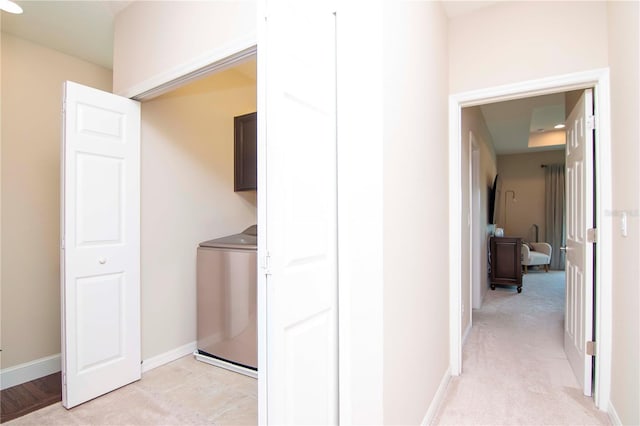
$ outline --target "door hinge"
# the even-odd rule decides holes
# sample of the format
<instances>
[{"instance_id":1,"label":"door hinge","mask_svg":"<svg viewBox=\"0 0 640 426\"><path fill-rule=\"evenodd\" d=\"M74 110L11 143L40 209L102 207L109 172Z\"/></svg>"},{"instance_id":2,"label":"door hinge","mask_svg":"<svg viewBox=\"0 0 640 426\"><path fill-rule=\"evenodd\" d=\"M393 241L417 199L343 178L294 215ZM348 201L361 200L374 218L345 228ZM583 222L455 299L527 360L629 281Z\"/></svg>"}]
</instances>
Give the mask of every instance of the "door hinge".
<instances>
[{"instance_id":1,"label":"door hinge","mask_svg":"<svg viewBox=\"0 0 640 426\"><path fill-rule=\"evenodd\" d=\"M586 123L588 130L592 130L591 131L595 129L595 116L593 115L591 115L586 118Z\"/></svg>"},{"instance_id":2,"label":"door hinge","mask_svg":"<svg viewBox=\"0 0 640 426\"><path fill-rule=\"evenodd\" d=\"M597 228L588 228L587 231L587 242L590 243L597 243Z\"/></svg>"},{"instance_id":3,"label":"door hinge","mask_svg":"<svg viewBox=\"0 0 640 426\"><path fill-rule=\"evenodd\" d=\"M597 343L594 341L587 341L586 344L585 351L588 356L596 356L597 354Z\"/></svg>"},{"instance_id":4,"label":"door hinge","mask_svg":"<svg viewBox=\"0 0 640 426\"><path fill-rule=\"evenodd\" d=\"M264 274L267 275L271 275L270 268L270 254L267 252L263 258L262 265L262 269L264 270Z\"/></svg>"}]
</instances>

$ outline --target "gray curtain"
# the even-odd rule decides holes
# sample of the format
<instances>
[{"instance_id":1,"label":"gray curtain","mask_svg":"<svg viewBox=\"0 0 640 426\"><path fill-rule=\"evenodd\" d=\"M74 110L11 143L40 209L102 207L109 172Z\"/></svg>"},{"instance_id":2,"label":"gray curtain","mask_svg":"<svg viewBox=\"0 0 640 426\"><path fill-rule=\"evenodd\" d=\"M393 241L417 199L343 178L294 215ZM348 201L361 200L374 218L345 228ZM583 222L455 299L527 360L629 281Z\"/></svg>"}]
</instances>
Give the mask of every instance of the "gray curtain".
<instances>
[{"instance_id":1,"label":"gray curtain","mask_svg":"<svg viewBox=\"0 0 640 426\"><path fill-rule=\"evenodd\" d=\"M565 270L565 254L559 250L566 244L565 217L565 164L555 164L553 165L547 165L545 169L545 241L552 245L552 254L550 268L556 270Z\"/></svg>"}]
</instances>

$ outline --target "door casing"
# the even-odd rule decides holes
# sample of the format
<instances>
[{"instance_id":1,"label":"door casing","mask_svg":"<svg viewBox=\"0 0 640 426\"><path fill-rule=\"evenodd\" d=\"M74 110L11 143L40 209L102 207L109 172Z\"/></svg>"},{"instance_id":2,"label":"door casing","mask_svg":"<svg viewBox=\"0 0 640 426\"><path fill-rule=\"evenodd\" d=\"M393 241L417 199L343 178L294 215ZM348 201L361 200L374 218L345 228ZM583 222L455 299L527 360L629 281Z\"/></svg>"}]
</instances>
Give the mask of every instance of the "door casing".
<instances>
[{"instance_id":1,"label":"door casing","mask_svg":"<svg viewBox=\"0 0 640 426\"><path fill-rule=\"evenodd\" d=\"M612 234L612 219L609 213L612 207L611 184L610 91L609 68L597 69L492 87L450 95L449 100L449 203L450 217L462 217L462 195L460 191L462 175L461 152L461 116L462 108L497 102L593 87L596 116L596 140L594 168L598 171L594 183L596 199L596 214L598 218L598 243L596 247L596 277L594 324L599 355L595 358L594 397L596 406L602 410L607 410L609 402L611 374L611 364ZM462 370L462 331L461 327L462 301L462 258L461 245L452 242L461 241L461 228L458 221L449 221L449 256L450 290L450 371L453 376L460 375Z\"/></svg>"}]
</instances>

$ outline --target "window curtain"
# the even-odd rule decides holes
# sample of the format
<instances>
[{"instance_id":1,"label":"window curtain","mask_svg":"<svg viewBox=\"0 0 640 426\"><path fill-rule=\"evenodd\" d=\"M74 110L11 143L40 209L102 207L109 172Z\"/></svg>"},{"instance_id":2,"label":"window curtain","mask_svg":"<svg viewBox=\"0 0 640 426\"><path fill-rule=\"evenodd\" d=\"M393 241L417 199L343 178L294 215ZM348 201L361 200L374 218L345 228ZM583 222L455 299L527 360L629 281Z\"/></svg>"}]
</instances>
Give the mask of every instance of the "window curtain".
<instances>
[{"instance_id":1,"label":"window curtain","mask_svg":"<svg viewBox=\"0 0 640 426\"><path fill-rule=\"evenodd\" d=\"M554 270L565 270L565 253L560 251L560 247L564 247L566 243L565 216L565 164L546 165L545 173L545 241L552 245L552 254L550 268Z\"/></svg>"}]
</instances>

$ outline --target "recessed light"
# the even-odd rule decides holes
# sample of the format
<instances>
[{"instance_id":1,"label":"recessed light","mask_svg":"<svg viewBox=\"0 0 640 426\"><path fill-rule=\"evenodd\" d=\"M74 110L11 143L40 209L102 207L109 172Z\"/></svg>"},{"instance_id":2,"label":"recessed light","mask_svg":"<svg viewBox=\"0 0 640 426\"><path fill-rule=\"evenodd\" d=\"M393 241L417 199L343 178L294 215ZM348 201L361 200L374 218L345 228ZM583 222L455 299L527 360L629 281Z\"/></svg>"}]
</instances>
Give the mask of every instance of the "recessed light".
<instances>
[{"instance_id":1,"label":"recessed light","mask_svg":"<svg viewBox=\"0 0 640 426\"><path fill-rule=\"evenodd\" d=\"M557 129L561 129L565 128L565 124L560 123L560 124L555 125L554 128Z\"/></svg>"},{"instance_id":2,"label":"recessed light","mask_svg":"<svg viewBox=\"0 0 640 426\"><path fill-rule=\"evenodd\" d=\"M14 14L22 14L23 10L19 5L14 2L10 0L0 0L0 10L1 10Z\"/></svg>"}]
</instances>

